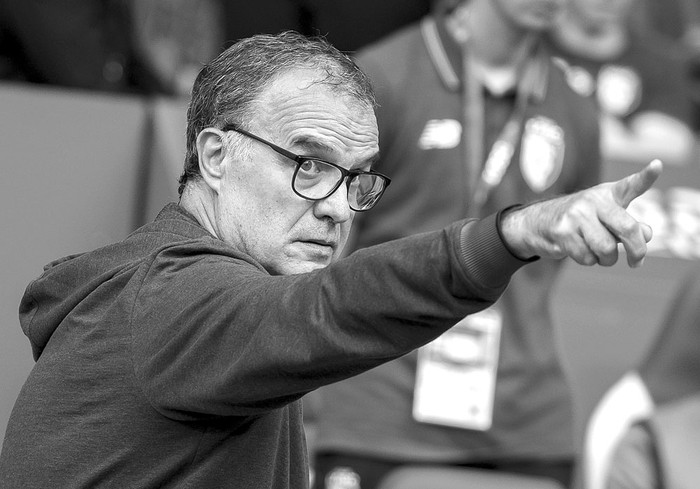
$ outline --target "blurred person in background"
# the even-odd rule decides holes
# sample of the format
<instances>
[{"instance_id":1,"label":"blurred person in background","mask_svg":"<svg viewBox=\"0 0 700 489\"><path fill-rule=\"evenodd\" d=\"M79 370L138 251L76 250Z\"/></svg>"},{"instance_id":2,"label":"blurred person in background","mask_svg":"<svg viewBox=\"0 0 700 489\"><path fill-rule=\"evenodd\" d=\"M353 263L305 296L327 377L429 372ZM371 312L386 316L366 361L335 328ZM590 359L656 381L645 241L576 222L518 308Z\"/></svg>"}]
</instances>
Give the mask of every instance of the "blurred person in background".
<instances>
[{"instance_id":1,"label":"blurred person in background","mask_svg":"<svg viewBox=\"0 0 700 489\"><path fill-rule=\"evenodd\" d=\"M37 0L0 0L0 79L110 92L186 96L200 67L221 51L224 39L219 0L61 0L47 2Z\"/></svg>"},{"instance_id":2,"label":"blurred person in background","mask_svg":"<svg viewBox=\"0 0 700 489\"><path fill-rule=\"evenodd\" d=\"M634 28L646 31L650 29L673 40L684 51L691 88L691 94L694 104L693 128L696 133L700 132L700 0L638 0L638 5L631 11L631 22L640 24Z\"/></svg>"},{"instance_id":3,"label":"blurred person in background","mask_svg":"<svg viewBox=\"0 0 700 489\"><path fill-rule=\"evenodd\" d=\"M572 90L563 70L552 62L541 35L556 23L566 1L557 0L473 0L437 3L434 14L359 51L355 59L371 78L377 91L381 157L376 167L392 175L392 190L370 214L359 216L349 243L350 251L441 227L459 217L485 215L500 207L568 192L591 185L600 179L599 128L595 101ZM428 347L351 379L322 388L309 403L316 411L315 482L317 489L374 489L394 468L409 464L438 464L474 467L547 477L566 485L572 480L575 454L572 393L561 363L549 300L562 263L539 262L515 277L501 299L484 313L469 317Z\"/></svg>"},{"instance_id":4,"label":"blurred person in background","mask_svg":"<svg viewBox=\"0 0 700 489\"><path fill-rule=\"evenodd\" d=\"M689 163L695 144L693 125L694 110L690 88L686 57L677 43L642 24L629 21L631 13L640 0L570 0L569 7L550 37L558 55L565 61L570 78L584 91L594 92L600 106L602 155L605 161L645 164L651 159L660 158L669 165L684 165Z\"/></svg>"},{"instance_id":5,"label":"blurred person in background","mask_svg":"<svg viewBox=\"0 0 700 489\"><path fill-rule=\"evenodd\" d=\"M341 51L353 51L401 27L422 17L430 11L431 0L279 0L257 0L253 2L241 2L223 1L222 5L224 13L226 38L230 41L262 32L272 33L290 29L312 36L321 35Z\"/></svg>"},{"instance_id":6,"label":"blurred person in background","mask_svg":"<svg viewBox=\"0 0 700 489\"><path fill-rule=\"evenodd\" d=\"M700 49L700 2L696 0L638 0L637 4L631 13L632 22L642 22L648 27L687 46Z\"/></svg>"},{"instance_id":7,"label":"blurred person in background","mask_svg":"<svg viewBox=\"0 0 700 489\"><path fill-rule=\"evenodd\" d=\"M700 476L700 347L700 267L696 264L679 286L670 304L658 337L653 341L645 358L640 364L635 373L652 402L652 410L649 416L633 424L620 440L609 464L607 489L688 489L697 487Z\"/></svg>"}]
</instances>

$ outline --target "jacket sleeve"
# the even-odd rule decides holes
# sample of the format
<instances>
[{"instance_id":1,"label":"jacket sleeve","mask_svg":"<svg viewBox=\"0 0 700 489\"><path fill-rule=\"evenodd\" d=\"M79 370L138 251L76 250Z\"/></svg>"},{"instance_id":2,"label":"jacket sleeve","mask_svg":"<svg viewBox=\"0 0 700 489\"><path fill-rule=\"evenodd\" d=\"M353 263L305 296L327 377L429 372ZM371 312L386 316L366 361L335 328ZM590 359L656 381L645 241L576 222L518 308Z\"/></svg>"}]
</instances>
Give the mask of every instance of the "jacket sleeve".
<instances>
[{"instance_id":1,"label":"jacket sleeve","mask_svg":"<svg viewBox=\"0 0 700 489\"><path fill-rule=\"evenodd\" d=\"M487 307L499 297L514 272L525 263L511 255L498 237L495 215L480 221L463 221L438 232L417 235L361 250L322 270L306 274L273 277L213 239L204 247L201 240L169 247L158 253L144 272L142 286L135 299L131 323L135 375L149 401L162 414L177 419L196 419L201 417L252 415L281 407L320 386L350 377L404 354L434 339L464 316Z\"/></svg>"}]
</instances>

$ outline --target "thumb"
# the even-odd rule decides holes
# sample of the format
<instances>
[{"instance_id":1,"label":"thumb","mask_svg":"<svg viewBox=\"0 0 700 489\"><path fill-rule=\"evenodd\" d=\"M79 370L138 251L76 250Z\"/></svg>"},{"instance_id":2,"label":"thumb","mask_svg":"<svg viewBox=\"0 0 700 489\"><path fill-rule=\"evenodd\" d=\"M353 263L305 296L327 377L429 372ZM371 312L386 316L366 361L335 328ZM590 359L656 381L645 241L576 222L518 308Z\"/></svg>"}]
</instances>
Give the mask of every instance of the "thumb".
<instances>
[{"instance_id":1,"label":"thumb","mask_svg":"<svg viewBox=\"0 0 700 489\"><path fill-rule=\"evenodd\" d=\"M626 208L633 200L641 195L651 187L661 174L663 167L662 162L658 159L653 159L645 168L614 183L613 190L613 195L615 199L622 207Z\"/></svg>"}]
</instances>

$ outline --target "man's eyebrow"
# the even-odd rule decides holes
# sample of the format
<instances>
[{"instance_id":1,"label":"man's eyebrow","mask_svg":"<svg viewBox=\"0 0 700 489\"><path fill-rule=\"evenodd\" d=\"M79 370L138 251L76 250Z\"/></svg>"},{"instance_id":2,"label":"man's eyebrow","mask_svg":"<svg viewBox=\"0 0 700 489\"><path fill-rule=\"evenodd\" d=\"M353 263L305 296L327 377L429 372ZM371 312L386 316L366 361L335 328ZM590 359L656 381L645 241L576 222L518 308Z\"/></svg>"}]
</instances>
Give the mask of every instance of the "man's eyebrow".
<instances>
[{"instance_id":1,"label":"man's eyebrow","mask_svg":"<svg viewBox=\"0 0 700 489\"><path fill-rule=\"evenodd\" d=\"M332 147L313 137L307 136L301 136L292 140L292 144L295 146L299 146L306 152L307 150L310 154L305 156L315 156L314 153L319 153L324 154L329 154L333 152L333 148ZM364 165L368 163L371 167L380 159L379 151L361 163ZM319 160L323 157L319 154Z\"/></svg>"},{"instance_id":2,"label":"man's eyebrow","mask_svg":"<svg viewBox=\"0 0 700 489\"><path fill-rule=\"evenodd\" d=\"M301 136L292 140L292 145L297 146L301 146L305 151L314 152L331 153L333 149L330 145L328 145L317 139L309 136Z\"/></svg>"}]
</instances>

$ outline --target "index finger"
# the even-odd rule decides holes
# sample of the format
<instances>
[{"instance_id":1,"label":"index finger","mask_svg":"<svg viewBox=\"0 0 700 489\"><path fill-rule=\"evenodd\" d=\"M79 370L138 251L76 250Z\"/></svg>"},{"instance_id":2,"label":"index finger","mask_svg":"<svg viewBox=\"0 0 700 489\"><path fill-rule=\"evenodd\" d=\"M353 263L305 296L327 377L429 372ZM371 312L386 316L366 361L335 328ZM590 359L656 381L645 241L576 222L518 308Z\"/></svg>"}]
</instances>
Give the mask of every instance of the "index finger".
<instances>
[{"instance_id":1,"label":"index finger","mask_svg":"<svg viewBox=\"0 0 700 489\"><path fill-rule=\"evenodd\" d=\"M627 208L630 203L645 192L651 187L661 174L663 167L662 162L658 159L653 159L645 168L614 183L613 190L613 195L615 199L622 207Z\"/></svg>"}]
</instances>

